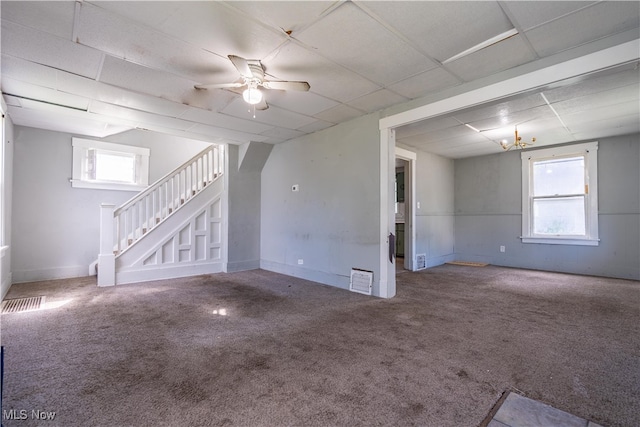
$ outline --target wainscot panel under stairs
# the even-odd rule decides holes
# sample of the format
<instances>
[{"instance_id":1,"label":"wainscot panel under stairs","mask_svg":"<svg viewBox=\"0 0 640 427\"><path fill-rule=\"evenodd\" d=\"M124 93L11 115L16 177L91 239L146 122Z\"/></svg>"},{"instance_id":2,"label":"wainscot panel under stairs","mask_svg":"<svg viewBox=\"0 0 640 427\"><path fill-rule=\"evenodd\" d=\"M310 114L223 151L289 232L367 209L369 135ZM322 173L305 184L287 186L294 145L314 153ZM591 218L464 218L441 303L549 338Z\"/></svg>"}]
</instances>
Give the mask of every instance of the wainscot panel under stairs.
<instances>
[{"instance_id":1,"label":"wainscot panel under stairs","mask_svg":"<svg viewBox=\"0 0 640 427\"><path fill-rule=\"evenodd\" d=\"M100 252L97 263L98 285L104 286L220 272L224 270L225 248L223 240L224 218L224 176L223 172L224 156L223 147L214 145L206 149L118 208L112 205L101 205L101 227Z\"/></svg>"},{"instance_id":2,"label":"wainscot panel under stairs","mask_svg":"<svg viewBox=\"0 0 640 427\"><path fill-rule=\"evenodd\" d=\"M223 259L222 228L223 224L222 207L223 179L218 179L205 189L184 208L180 209L156 227L142 240L129 248L116 258L116 283L120 284L219 272L223 271Z\"/></svg>"}]
</instances>

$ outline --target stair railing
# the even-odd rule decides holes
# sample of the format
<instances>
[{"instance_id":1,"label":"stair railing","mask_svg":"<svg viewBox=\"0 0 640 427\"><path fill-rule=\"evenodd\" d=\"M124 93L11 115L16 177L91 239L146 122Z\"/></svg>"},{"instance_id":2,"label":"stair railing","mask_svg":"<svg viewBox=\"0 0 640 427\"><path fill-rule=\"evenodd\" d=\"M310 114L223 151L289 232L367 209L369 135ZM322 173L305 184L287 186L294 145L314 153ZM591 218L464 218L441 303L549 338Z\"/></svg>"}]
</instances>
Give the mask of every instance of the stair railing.
<instances>
[{"instance_id":1,"label":"stair railing","mask_svg":"<svg viewBox=\"0 0 640 427\"><path fill-rule=\"evenodd\" d=\"M115 234L113 251L115 255L120 254L143 236L161 223L174 212L223 174L224 162L224 147L220 145L212 145L195 156L113 211ZM102 230L103 234L108 230Z\"/></svg>"}]
</instances>

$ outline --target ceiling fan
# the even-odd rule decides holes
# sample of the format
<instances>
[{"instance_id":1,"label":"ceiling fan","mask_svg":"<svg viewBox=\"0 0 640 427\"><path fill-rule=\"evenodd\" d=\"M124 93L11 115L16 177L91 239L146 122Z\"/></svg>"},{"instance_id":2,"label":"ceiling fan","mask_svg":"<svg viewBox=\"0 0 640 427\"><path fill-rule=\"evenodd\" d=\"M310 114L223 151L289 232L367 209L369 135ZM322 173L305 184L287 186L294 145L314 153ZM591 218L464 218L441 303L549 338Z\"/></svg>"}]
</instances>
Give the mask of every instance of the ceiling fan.
<instances>
[{"instance_id":1,"label":"ceiling fan","mask_svg":"<svg viewBox=\"0 0 640 427\"><path fill-rule=\"evenodd\" d=\"M309 83L301 81L275 81L265 80L265 71L264 67L259 60L250 60L234 55L227 55L240 74L241 81L229 83L195 85L195 89L214 89L218 88L233 89L247 88L242 91L243 98L247 103L254 105L256 109L263 110L268 108L260 88L267 89L285 90L306 91L310 89Z\"/></svg>"}]
</instances>

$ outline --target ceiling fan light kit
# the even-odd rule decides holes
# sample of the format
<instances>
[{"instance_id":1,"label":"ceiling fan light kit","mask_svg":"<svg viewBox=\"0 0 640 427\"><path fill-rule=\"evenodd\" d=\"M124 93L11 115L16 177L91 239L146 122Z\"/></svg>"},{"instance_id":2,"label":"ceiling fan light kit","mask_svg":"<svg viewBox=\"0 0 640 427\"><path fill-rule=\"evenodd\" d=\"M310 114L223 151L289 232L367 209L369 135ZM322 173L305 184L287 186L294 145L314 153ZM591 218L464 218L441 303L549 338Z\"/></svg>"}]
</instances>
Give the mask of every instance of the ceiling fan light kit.
<instances>
[{"instance_id":1,"label":"ceiling fan light kit","mask_svg":"<svg viewBox=\"0 0 640 427\"><path fill-rule=\"evenodd\" d=\"M243 99L249 104L253 105L258 104L262 101L263 97L262 92L256 87L251 87L250 85L250 87L243 91Z\"/></svg>"},{"instance_id":2,"label":"ceiling fan light kit","mask_svg":"<svg viewBox=\"0 0 640 427\"><path fill-rule=\"evenodd\" d=\"M246 87L242 94L244 101L251 105L261 104L257 109L264 110L269 107L263 100L263 94L260 88L271 90L284 90L307 91L311 88L307 82L297 81L275 81L265 80L264 67L259 60L250 60L234 55L227 56L240 74L242 82L196 85L195 89L214 89L229 88L238 89Z\"/></svg>"}]
</instances>

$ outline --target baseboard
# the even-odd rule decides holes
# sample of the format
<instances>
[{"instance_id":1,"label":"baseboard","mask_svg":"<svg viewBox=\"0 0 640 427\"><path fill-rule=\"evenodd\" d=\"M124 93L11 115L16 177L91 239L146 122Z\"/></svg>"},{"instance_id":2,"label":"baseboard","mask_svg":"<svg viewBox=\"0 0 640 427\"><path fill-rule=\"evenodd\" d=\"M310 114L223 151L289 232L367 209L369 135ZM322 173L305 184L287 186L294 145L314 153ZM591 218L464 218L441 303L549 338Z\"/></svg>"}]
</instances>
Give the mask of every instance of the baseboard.
<instances>
[{"instance_id":1,"label":"baseboard","mask_svg":"<svg viewBox=\"0 0 640 427\"><path fill-rule=\"evenodd\" d=\"M346 272L345 276L341 275L323 272L275 262L266 260L260 260L260 268L266 270L282 274L315 282L348 290L350 282L350 271Z\"/></svg>"},{"instance_id":2,"label":"baseboard","mask_svg":"<svg viewBox=\"0 0 640 427\"><path fill-rule=\"evenodd\" d=\"M81 266L73 266L47 269L27 270L21 270L13 271L13 279L12 283L20 283L35 282L49 280L63 279L79 277L87 277L87 268L86 264Z\"/></svg>"},{"instance_id":3,"label":"baseboard","mask_svg":"<svg viewBox=\"0 0 640 427\"><path fill-rule=\"evenodd\" d=\"M9 272L2 282L0 286L0 300L3 300L8 292L12 284L12 274L13 273Z\"/></svg>"},{"instance_id":4,"label":"baseboard","mask_svg":"<svg viewBox=\"0 0 640 427\"><path fill-rule=\"evenodd\" d=\"M226 263L226 272L236 272L252 270L259 269L260 267L260 260L254 260L241 261L231 262Z\"/></svg>"},{"instance_id":5,"label":"baseboard","mask_svg":"<svg viewBox=\"0 0 640 427\"><path fill-rule=\"evenodd\" d=\"M205 263L182 265L174 265L160 266L152 269L146 268L135 270L127 270L116 272L116 285L144 282L194 276L205 274L211 274L223 272L223 262L210 262Z\"/></svg>"}]
</instances>

